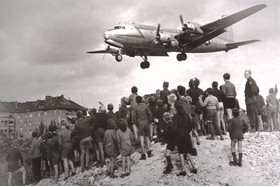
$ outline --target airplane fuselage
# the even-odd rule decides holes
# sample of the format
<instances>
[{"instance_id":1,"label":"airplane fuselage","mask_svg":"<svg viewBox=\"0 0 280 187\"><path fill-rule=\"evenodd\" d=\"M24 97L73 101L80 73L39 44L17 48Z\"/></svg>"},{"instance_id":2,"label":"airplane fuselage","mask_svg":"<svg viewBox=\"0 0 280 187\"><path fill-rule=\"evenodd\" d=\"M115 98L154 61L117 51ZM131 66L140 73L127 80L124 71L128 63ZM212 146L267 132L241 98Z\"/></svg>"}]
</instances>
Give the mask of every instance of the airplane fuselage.
<instances>
[{"instance_id":1,"label":"airplane fuselage","mask_svg":"<svg viewBox=\"0 0 280 187\"><path fill-rule=\"evenodd\" d=\"M121 47L125 46L127 48L146 49L159 50L163 50L166 52L180 52L180 48L178 47L179 43L174 37L176 35L180 33L181 31L177 29L167 29L163 28L160 30L161 40L170 42L170 46L159 45L155 44L154 40L156 31L157 28L152 26L133 24L124 24L124 25L116 27L113 29L106 31L104 34L105 41L106 43L115 47ZM208 41L196 48L191 50L185 50L185 52L192 53L201 53L210 52L223 51L227 50L226 43L228 42L224 40L217 37Z\"/></svg>"}]
</instances>

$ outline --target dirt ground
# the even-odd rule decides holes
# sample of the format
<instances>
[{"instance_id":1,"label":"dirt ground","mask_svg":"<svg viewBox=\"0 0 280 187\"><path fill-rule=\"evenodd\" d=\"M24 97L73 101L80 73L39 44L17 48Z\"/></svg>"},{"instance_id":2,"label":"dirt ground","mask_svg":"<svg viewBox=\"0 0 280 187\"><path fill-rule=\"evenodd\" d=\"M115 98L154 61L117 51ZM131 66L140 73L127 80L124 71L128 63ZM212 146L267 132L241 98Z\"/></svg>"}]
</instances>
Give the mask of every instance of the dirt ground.
<instances>
[{"instance_id":1,"label":"dirt ground","mask_svg":"<svg viewBox=\"0 0 280 187\"><path fill-rule=\"evenodd\" d=\"M196 185L201 186L208 185L236 186L267 185L280 185L280 132L259 132L255 133L246 133L243 143L243 166L239 167L229 166L229 162L231 158L230 145L230 140L228 134L222 142L217 136L215 141L207 140L205 136L200 136L201 144L197 146L198 156L194 157L195 164L198 170L197 174L190 173L190 166L186 160L187 176L176 176L179 171L179 157L177 153L172 153L172 160L174 167L173 172L167 175L162 173L166 165L165 161L164 152L166 145L162 145L158 143L153 144L152 147L154 156L144 161L140 159L140 152L135 152L131 157L133 164L131 168L132 171L129 177L112 179L106 175L106 166L102 168L93 167L89 170L82 173L78 167L77 170L78 174L64 181L62 174L58 184L55 183L53 179L44 179L35 185L64 185L70 186L87 185L132 186L142 185L149 186ZM118 168L115 173L117 176L121 176L121 163L119 157L117 162Z\"/></svg>"}]
</instances>

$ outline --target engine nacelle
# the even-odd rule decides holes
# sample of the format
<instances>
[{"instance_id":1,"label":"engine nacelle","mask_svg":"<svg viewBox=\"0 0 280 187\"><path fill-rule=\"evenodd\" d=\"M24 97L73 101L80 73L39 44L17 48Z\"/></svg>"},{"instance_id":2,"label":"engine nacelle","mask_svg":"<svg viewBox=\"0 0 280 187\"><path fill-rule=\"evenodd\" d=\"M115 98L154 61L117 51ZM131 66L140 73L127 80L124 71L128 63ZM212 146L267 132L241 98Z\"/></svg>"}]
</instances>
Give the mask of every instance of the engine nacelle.
<instances>
[{"instance_id":1,"label":"engine nacelle","mask_svg":"<svg viewBox=\"0 0 280 187\"><path fill-rule=\"evenodd\" d=\"M203 34L203 33L202 29L201 29L199 24L192 22L188 22L188 23L184 25L187 32L188 31L192 31L194 33L198 33Z\"/></svg>"}]
</instances>

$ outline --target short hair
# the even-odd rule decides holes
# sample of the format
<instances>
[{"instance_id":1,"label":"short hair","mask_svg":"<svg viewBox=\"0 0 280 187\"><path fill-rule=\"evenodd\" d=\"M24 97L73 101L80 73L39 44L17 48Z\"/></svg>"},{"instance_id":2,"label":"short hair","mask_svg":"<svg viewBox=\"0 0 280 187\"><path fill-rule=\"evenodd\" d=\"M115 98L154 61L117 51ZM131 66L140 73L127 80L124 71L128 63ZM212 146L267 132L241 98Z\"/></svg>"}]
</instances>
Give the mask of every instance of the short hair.
<instances>
[{"instance_id":1,"label":"short hair","mask_svg":"<svg viewBox=\"0 0 280 187\"><path fill-rule=\"evenodd\" d=\"M47 139L51 139L53 137L53 133L49 131L46 133L46 135Z\"/></svg>"},{"instance_id":2,"label":"short hair","mask_svg":"<svg viewBox=\"0 0 280 187\"><path fill-rule=\"evenodd\" d=\"M99 110L98 108L99 113L106 113L106 109L104 105L99 106Z\"/></svg>"},{"instance_id":3,"label":"short hair","mask_svg":"<svg viewBox=\"0 0 280 187\"><path fill-rule=\"evenodd\" d=\"M126 132L127 128L127 121L125 119L121 118L117 121L117 125L119 129L123 132Z\"/></svg>"},{"instance_id":4,"label":"short hair","mask_svg":"<svg viewBox=\"0 0 280 187\"><path fill-rule=\"evenodd\" d=\"M218 82L217 81L213 81L212 84L213 89L214 88L218 88Z\"/></svg>"},{"instance_id":5,"label":"short hair","mask_svg":"<svg viewBox=\"0 0 280 187\"><path fill-rule=\"evenodd\" d=\"M250 70L245 70L244 73L247 72L251 75L252 73L252 71Z\"/></svg>"},{"instance_id":6,"label":"short hair","mask_svg":"<svg viewBox=\"0 0 280 187\"><path fill-rule=\"evenodd\" d=\"M113 110L114 108L113 103L112 105L111 103L107 105L107 109L109 110Z\"/></svg>"},{"instance_id":7,"label":"short hair","mask_svg":"<svg viewBox=\"0 0 280 187\"><path fill-rule=\"evenodd\" d=\"M163 106L163 100L162 99L158 99L156 102L157 105L159 106Z\"/></svg>"},{"instance_id":8,"label":"short hair","mask_svg":"<svg viewBox=\"0 0 280 187\"><path fill-rule=\"evenodd\" d=\"M77 118L82 118L84 115L82 110L78 110L76 114Z\"/></svg>"},{"instance_id":9,"label":"short hair","mask_svg":"<svg viewBox=\"0 0 280 187\"><path fill-rule=\"evenodd\" d=\"M133 93L137 93L138 91L137 87L135 86L134 85L131 89L132 94Z\"/></svg>"},{"instance_id":10,"label":"short hair","mask_svg":"<svg viewBox=\"0 0 280 187\"><path fill-rule=\"evenodd\" d=\"M180 85L177 87L178 92L181 96L185 95L186 91L185 87Z\"/></svg>"},{"instance_id":11,"label":"short hair","mask_svg":"<svg viewBox=\"0 0 280 187\"><path fill-rule=\"evenodd\" d=\"M183 105L182 101L176 101L174 106L175 108L179 113L183 111Z\"/></svg>"},{"instance_id":12,"label":"short hair","mask_svg":"<svg viewBox=\"0 0 280 187\"><path fill-rule=\"evenodd\" d=\"M137 96L136 99L136 103L142 103L143 100L141 96Z\"/></svg>"},{"instance_id":13,"label":"short hair","mask_svg":"<svg viewBox=\"0 0 280 187\"><path fill-rule=\"evenodd\" d=\"M196 78L193 80L193 85L197 87L199 86L200 82L200 80Z\"/></svg>"},{"instance_id":14,"label":"short hair","mask_svg":"<svg viewBox=\"0 0 280 187\"><path fill-rule=\"evenodd\" d=\"M169 82L164 81L163 83L163 87L167 87L168 89L169 85Z\"/></svg>"},{"instance_id":15,"label":"short hair","mask_svg":"<svg viewBox=\"0 0 280 187\"><path fill-rule=\"evenodd\" d=\"M213 94L213 89L211 88L207 88L206 92L209 94Z\"/></svg>"},{"instance_id":16,"label":"short hair","mask_svg":"<svg viewBox=\"0 0 280 187\"><path fill-rule=\"evenodd\" d=\"M189 88L193 88L194 85L193 80L194 79L190 79L189 82L188 86L189 84Z\"/></svg>"},{"instance_id":17,"label":"short hair","mask_svg":"<svg viewBox=\"0 0 280 187\"><path fill-rule=\"evenodd\" d=\"M92 108L89 112L90 115L95 115L97 112L96 108Z\"/></svg>"},{"instance_id":18,"label":"short hair","mask_svg":"<svg viewBox=\"0 0 280 187\"><path fill-rule=\"evenodd\" d=\"M238 117L240 112L239 111L237 108L233 108L232 113L234 117Z\"/></svg>"},{"instance_id":19,"label":"short hair","mask_svg":"<svg viewBox=\"0 0 280 187\"><path fill-rule=\"evenodd\" d=\"M155 104L156 100L154 96L152 96L148 98L149 105L150 104Z\"/></svg>"},{"instance_id":20,"label":"short hair","mask_svg":"<svg viewBox=\"0 0 280 187\"><path fill-rule=\"evenodd\" d=\"M274 88L270 88L269 91L269 93L274 93Z\"/></svg>"},{"instance_id":21,"label":"short hair","mask_svg":"<svg viewBox=\"0 0 280 187\"><path fill-rule=\"evenodd\" d=\"M230 74L229 73L225 73L223 76L224 79L229 80L230 78Z\"/></svg>"},{"instance_id":22,"label":"short hair","mask_svg":"<svg viewBox=\"0 0 280 187\"><path fill-rule=\"evenodd\" d=\"M114 119L110 118L107 122L107 128L110 129L115 129L116 124Z\"/></svg>"},{"instance_id":23,"label":"short hair","mask_svg":"<svg viewBox=\"0 0 280 187\"><path fill-rule=\"evenodd\" d=\"M67 126L67 124L68 124L66 119L64 117L61 121L61 126Z\"/></svg>"}]
</instances>

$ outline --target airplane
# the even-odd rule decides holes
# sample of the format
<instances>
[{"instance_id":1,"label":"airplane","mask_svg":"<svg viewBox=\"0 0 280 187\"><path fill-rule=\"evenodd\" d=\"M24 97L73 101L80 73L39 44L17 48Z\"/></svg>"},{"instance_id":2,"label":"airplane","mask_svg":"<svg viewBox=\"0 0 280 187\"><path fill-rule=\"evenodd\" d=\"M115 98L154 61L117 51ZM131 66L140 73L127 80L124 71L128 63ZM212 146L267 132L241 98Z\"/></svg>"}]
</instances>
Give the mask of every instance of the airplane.
<instances>
[{"instance_id":1,"label":"airplane","mask_svg":"<svg viewBox=\"0 0 280 187\"><path fill-rule=\"evenodd\" d=\"M124 55L131 57L139 56L144 60L139 64L142 69L150 68L150 64L148 60L148 56L169 56L167 52L178 52L177 57L177 61L183 61L187 59L187 53L203 53L223 51L227 52L240 46L250 44L261 40L252 40L237 42L233 42L233 34L231 25L267 7L265 4L259 4L231 15L229 16L223 16L222 18L204 25L200 25L193 22L184 23L182 15L179 16L182 27L181 29L163 29L159 23L157 27L133 23L129 24L120 24L109 30L104 33L105 42L108 46L104 50L90 51L86 52L91 54L102 53L108 53L114 56L116 61L118 62L122 61Z\"/></svg>"}]
</instances>

